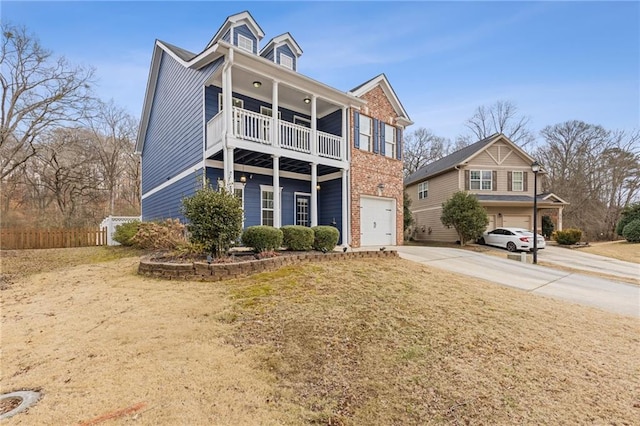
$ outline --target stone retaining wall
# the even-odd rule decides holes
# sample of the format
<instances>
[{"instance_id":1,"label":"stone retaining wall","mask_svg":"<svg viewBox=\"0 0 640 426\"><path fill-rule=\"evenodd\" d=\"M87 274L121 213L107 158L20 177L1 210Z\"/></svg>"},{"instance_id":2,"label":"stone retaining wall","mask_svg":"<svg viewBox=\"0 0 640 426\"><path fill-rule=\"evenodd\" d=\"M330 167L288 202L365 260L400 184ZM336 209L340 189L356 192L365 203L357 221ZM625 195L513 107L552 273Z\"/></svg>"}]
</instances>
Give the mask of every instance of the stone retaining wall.
<instances>
[{"instance_id":1,"label":"stone retaining wall","mask_svg":"<svg viewBox=\"0 0 640 426\"><path fill-rule=\"evenodd\" d=\"M336 260L373 258L385 258L398 257L397 251L361 251L344 253L333 252L327 253L306 253L286 255L270 258L234 263L209 264L204 262L196 262L185 264L178 263L156 262L144 257L141 261L138 270L139 274L158 278L169 279L211 281L217 281L236 278L267 271L276 270L283 266L306 262L322 262Z\"/></svg>"}]
</instances>

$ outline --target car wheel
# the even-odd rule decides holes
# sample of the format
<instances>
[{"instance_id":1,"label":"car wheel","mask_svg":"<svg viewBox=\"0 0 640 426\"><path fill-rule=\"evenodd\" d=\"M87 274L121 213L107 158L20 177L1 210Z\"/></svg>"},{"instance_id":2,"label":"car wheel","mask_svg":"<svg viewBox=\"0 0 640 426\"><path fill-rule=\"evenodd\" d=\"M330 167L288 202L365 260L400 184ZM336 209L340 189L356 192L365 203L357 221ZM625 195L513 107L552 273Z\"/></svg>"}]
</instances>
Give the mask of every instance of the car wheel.
<instances>
[{"instance_id":1,"label":"car wheel","mask_svg":"<svg viewBox=\"0 0 640 426\"><path fill-rule=\"evenodd\" d=\"M477 243L481 245L485 245L486 243L484 238L482 237L478 239L477 242Z\"/></svg>"},{"instance_id":2,"label":"car wheel","mask_svg":"<svg viewBox=\"0 0 640 426\"><path fill-rule=\"evenodd\" d=\"M517 248L514 242L508 242L506 246L507 250L511 252L515 252Z\"/></svg>"}]
</instances>

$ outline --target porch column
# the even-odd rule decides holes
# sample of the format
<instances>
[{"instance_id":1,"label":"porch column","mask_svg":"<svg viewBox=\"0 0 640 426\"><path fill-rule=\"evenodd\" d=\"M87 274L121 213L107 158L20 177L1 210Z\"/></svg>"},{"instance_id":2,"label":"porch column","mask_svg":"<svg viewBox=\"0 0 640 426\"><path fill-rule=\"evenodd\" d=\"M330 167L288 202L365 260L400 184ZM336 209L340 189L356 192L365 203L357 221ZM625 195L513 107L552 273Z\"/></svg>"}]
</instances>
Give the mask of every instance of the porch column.
<instances>
[{"instance_id":1,"label":"porch column","mask_svg":"<svg viewBox=\"0 0 640 426\"><path fill-rule=\"evenodd\" d=\"M228 153L227 158L229 164L227 174L225 177L225 180L227 184L227 188L228 192L233 193L234 189L234 149L234 147L227 148Z\"/></svg>"},{"instance_id":2,"label":"porch column","mask_svg":"<svg viewBox=\"0 0 640 426\"><path fill-rule=\"evenodd\" d=\"M558 229L556 230L563 230L563 211L564 207L560 207L558 210L558 224L557 222Z\"/></svg>"},{"instance_id":3,"label":"porch column","mask_svg":"<svg viewBox=\"0 0 640 426\"><path fill-rule=\"evenodd\" d=\"M317 198L317 183L318 185L317 176L317 163L311 163L311 191L310 210L311 226L318 226L318 216L317 205L318 207Z\"/></svg>"},{"instance_id":4,"label":"porch column","mask_svg":"<svg viewBox=\"0 0 640 426\"><path fill-rule=\"evenodd\" d=\"M311 155L318 155L318 148L317 125L317 98L314 94L311 97L311 131L310 136L311 140L310 143Z\"/></svg>"},{"instance_id":5,"label":"porch column","mask_svg":"<svg viewBox=\"0 0 640 426\"><path fill-rule=\"evenodd\" d=\"M341 169L342 173L342 231L341 240L344 247L348 246L350 232L349 227L349 222L350 216L348 213L348 202L349 198L348 187L348 169Z\"/></svg>"},{"instance_id":6,"label":"porch column","mask_svg":"<svg viewBox=\"0 0 640 426\"><path fill-rule=\"evenodd\" d=\"M279 156L272 156L273 160L273 191L274 213L274 227L279 228L281 227L281 199L279 177Z\"/></svg>"},{"instance_id":7,"label":"porch column","mask_svg":"<svg viewBox=\"0 0 640 426\"><path fill-rule=\"evenodd\" d=\"M271 129L271 133L270 138L273 146L276 147L280 146L278 114L278 81L274 80L272 88L272 112Z\"/></svg>"},{"instance_id":8,"label":"porch column","mask_svg":"<svg viewBox=\"0 0 640 426\"><path fill-rule=\"evenodd\" d=\"M344 161L348 161L348 153L349 151L347 141L349 139L347 136L348 131L347 122L347 107L342 107L342 129L341 136L342 134L341 141L341 159Z\"/></svg>"}]
</instances>

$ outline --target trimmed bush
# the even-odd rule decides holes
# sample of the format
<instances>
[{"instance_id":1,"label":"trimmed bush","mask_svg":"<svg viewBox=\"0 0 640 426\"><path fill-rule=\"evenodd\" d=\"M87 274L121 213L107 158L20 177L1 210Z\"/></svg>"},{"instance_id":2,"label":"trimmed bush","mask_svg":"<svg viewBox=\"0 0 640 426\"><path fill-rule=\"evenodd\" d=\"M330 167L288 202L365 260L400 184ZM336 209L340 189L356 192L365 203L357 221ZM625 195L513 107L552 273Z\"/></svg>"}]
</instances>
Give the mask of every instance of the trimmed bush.
<instances>
[{"instance_id":1,"label":"trimmed bush","mask_svg":"<svg viewBox=\"0 0 640 426\"><path fill-rule=\"evenodd\" d=\"M550 239L554 231L554 225L550 217L548 216L542 216L542 233L545 238Z\"/></svg>"},{"instance_id":2,"label":"trimmed bush","mask_svg":"<svg viewBox=\"0 0 640 426\"><path fill-rule=\"evenodd\" d=\"M259 253L267 251L275 250L281 247L283 242L283 232L279 229L269 226L253 226L245 229L241 239L243 245L253 248L255 251Z\"/></svg>"},{"instance_id":3,"label":"trimmed bush","mask_svg":"<svg viewBox=\"0 0 640 426\"><path fill-rule=\"evenodd\" d=\"M321 251L331 251L334 249L338 242L340 234L337 228L330 226L317 226L312 228L314 234L314 238L313 249Z\"/></svg>"},{"instance_id":4,"label":"trimmed bush","mask_svg":"<svg viewBox=\"0 0 640 426\"><path fill-rule=\"evenodd\" d=\"M628 242L633 243L640 243L640 219L635 219L627 224L623 229L623 236Z\"/></svg>"},{"instance_id":5,"label":"trimmed bush","mask_svg":"<svg viewBox=\"0 0 640 426\"><path fill-rule=\"evenodd\" d=\"M168 219L163 222L146 222L140 223L138 231L134 237L130 240L133 246L143 249L169 249L173 250L188 243L185 234L186 226L177 219Z\"/></svg>"},{"instance_id":6,"label":"trimmed bush","mask_svg":"<svg viewBox=\"0 0 640 426\"><path fill-rule=\"evenodd\" d=\"M555 239L559 244L564 245L572 245L577 243L581 240L582 236L582 231L578 229L572 228L567 229L555 231Z\"/></svg>"},{"instance_id":7,"label":"trimmed bush","mask_svg":"<svg viewBox=\"0 0 640 426\"><path fill-rule=\"evenodd\" d=\"M288 250L303 251L308 251L312 249L314 242L314 231L309 227L294 225L289 225L280 228L283 234L283 244Z\"/></svg>"},{"instance_id":8,"label":"trimmed bush","mask_svg":"<svg viewBox=\"0 0 640 426\"><path fill-rule=\"evenodd\" d=\"M622 210L620 217L615 230L617 235L624 236L624 229L626 225L635 220L640 219L640 203L635 203Z\"/></svg>"},{"instance_id":9,"label":"trimmed bush","mask_svg":"<svg viewBox=\"0 0 640 426\"><path fill-rule=\"evenodd\" d=\"M116 226L115 231L112 239L124 246L132 246L133 244L132 238L135 236L139 229L141 221L136 220L136 221L129 222Z\"/></svg>"}]
</instances>

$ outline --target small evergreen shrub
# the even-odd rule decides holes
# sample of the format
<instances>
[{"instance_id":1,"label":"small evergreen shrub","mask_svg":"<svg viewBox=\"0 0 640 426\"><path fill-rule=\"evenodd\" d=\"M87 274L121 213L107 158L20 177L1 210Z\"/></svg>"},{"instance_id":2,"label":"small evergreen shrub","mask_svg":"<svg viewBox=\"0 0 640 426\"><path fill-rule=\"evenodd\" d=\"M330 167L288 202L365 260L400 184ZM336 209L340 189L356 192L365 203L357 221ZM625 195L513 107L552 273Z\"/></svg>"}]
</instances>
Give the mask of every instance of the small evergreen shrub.
<instances>
[{"instance_id":1,"label":"small evergreen shrub","mask_svg":"<svg viewBox=\"0 0 640 426\"><path fill-rule=\"evenodd\" d=\"M269 226L253 226L245 229L242 235L241 240L243 245L253 248L258 253L275 250L281 247L283 242L283 232L279 229Z\"/></svg>"},{"instance_id":2,"label":"small evergreen shrub","mask_svg":"<svg viewBox=\"0 0 640 426\"><path fill-rule=\"evenodd\" d=\"M640 243L640 219L635 219L627 224L623 229L623 236L628 242L633 243Z\"/></svg>"},{"instance_id":3,"label":"small evergreen shrub","mask_svg":"<svg viewBox=\"0 0 640 426\"><path fill-rule=\"evenodd\" d=\"M334 249L338 242L340 234L337 228L330 226L317 226L312 228L314 234L314 238L313 249L321 251L331 251Z\"/></svg>"},{"instance_id":4,"label":"small evergreen shrub","mask_svg":"<svg viewBox=\"0 0 640 426\"><path fill-rule=\"evenodd\" d=\"M572 228L564 230L559 230L555 232L556 236L555 238L558 244L565 245L572 245L577 243L581 240L582 236L582 231L578 229Z\"/></svg>"},{"instance_id":5,"label":"small evergreen shrub","mask_svg":"<svg viewBox=\"0 0 640 426\"><path fill-rule=\"evenodd\" d=\"M616 234L624 237L624 229L626 225L635 220L640 219L640 203L635 203L623 209L621 213L620 218L616 226Z\"/></svg>"},{"instance_id":6,"label":"small evergreen shrub","mask_svg":"<svg viewBox=\"0 0 640 426\"><path fill-rule=\"evenodd\" d=\"M188 243L185 234L186 226L177 219L168 219L162 222L144 222L140 223L138 231L134 237L130 240L135 248L158 250L159 249L168 249L173 250Z\"/></svg>"},{"instance_id":7,"label":"small evergreen shrub","mask_svg":"<svg viewBox=\"0 0 640 426\"><path fill-rule=\"evenodd\" d=\"M309 227L294 225L289 225L280 228L283 234L283 244L288 250L301 251L308 251L312 249L314 242L314 231Z\"/></svg>"},{"instance_id":8,"label":"small evergreen shrub","mask_svg":"<svg viewBox=\"0 0 640 426\"><path fill-rule=\"evenodd\" d=\"M550 217L548 216L542 216L542 233L545 238L549 239L552 235L554 231L554 225Z\"/></svg>"},{"instance_id":9,"label":"small evergreen shrub","mask_svg":"<svg viewBox=\"0 0 640 426\"><path fill-rule=\"evenodd\" d=\"M141 221L137 221L128 222L117 226L113 235L113 240L114 240L124 246L133 246L132 238L135 236L139 229Z\"/></svg>"}]
</instances>

